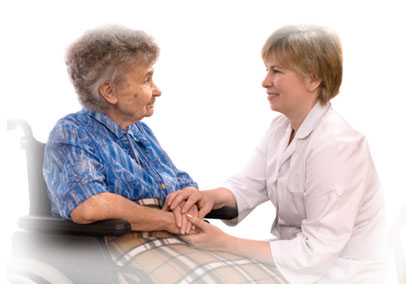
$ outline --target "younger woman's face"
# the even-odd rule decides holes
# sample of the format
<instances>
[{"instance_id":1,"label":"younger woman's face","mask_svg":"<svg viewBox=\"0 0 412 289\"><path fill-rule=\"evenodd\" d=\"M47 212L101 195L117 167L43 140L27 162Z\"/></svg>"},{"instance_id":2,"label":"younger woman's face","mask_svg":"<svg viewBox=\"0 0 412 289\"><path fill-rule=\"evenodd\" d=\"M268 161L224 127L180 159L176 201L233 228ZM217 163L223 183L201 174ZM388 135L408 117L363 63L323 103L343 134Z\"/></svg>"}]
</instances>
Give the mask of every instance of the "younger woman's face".
<instances>
[{"instance_id":1,"label":"younger woman's face","mask_svg":"<svg viewBox=\"0 0 412 289\"><path fill-rule=\"evenodd\" d=\"M316 101L318 92L317 91L320 82L311 79L298 73L293 70L281 66L275 57L270 57L264 60L267 72L266 76L261 85L266 89L268 100L272 110L282 113L289 117L301 113L309 107L311 108Z\"/></svg>"}]
</instances>

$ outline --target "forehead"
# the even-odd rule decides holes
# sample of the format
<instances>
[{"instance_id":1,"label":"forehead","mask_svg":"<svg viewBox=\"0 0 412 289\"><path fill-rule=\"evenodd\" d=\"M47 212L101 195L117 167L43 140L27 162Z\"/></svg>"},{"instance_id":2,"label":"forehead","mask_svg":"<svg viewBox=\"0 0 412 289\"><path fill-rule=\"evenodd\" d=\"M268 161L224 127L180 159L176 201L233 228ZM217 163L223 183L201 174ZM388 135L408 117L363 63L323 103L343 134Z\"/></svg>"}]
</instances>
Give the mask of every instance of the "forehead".
<instances>
[{"instance_id":1,"label":"forehead","mask_svg":"<svg viewBox=\"0 0 412 289\"><path fill-rule=\"evenodd\" d=\"M284 68L288 67L287 62L284 58L280 57L279 55L275 53L272 53L263 58L263 63L264 61L265 66L270 67L274 66L279 67L284 67Z\"/></svg>"},{"instance_id":2,"label":"forehead","mask_svg":"<svg viewBox=\"0 0 412 289\"><path fill-rule=\"evenodd\" d=\"M132 61L124 65L124 73L135 77L141 76L143 77L148 74L153 72L153 63L147 63L140 60L141 61Z\"/></svg>"}]
</instances>

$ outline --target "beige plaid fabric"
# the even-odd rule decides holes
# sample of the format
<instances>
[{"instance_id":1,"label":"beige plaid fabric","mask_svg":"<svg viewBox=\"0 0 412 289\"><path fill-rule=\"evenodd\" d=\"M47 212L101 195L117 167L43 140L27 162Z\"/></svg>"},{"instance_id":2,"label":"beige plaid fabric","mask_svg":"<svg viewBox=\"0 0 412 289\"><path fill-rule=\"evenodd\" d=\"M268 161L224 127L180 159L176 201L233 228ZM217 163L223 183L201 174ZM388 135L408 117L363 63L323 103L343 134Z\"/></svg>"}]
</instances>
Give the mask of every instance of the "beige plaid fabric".
<instances>
[{"instance_id":1,"label":"beige plaid fabric","mask_svg":"<svg viewBox=\"0 0 412 289\"><path fill-rule=\"evenodd\" d=\"M161 232L133 232L119 237L107 236L104 240L110 254L118 269L118 278L120 283L286 283L285 279L275 267L250 259L223 252L212 252L195 248L174 235L163 231ZM147 200L145 205L158 206L159 204L152 204Z\"/></svg>"}]
</instances>

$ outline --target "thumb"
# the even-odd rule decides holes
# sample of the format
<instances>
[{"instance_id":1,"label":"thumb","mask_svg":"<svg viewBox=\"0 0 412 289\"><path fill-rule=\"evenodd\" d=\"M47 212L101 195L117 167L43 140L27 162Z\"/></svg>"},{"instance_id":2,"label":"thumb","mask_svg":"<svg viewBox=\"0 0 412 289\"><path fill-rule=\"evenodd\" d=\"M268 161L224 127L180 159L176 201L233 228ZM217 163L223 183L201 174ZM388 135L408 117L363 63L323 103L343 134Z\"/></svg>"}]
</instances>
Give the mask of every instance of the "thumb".
<instances>
[{"instance_id":1,"label":"thumb","mask_svg":"<svg viewBox=\"0 0 412 289\"><path fill-rule=\"evenodd\" d=\"M171 203L173 202L177 195L177 193L175 192L171 192L173 193L169 193L166 198L165 203L164 201L165 206L170 207Z\"/></svg>"},{"instance_id":2,"label":"thumb","mask_svg":"<svg viewBox=\"0 0 412 289\"><path fill-rule=\"evenodd\" d=\"M163 211L168 211L169 209L169 207L166 202L164 202L163 207L160 209Z\"/></svg>"},{"instance_id":3,"label":"thumb","mask_svg":"<svg viewBox=\"0 0 412 289\"><path fill-rule=\"evenodd\" d=\"M200 209L198 214L199 218L203 218L211 211L212 207L210 206L204 206L204 207Z\"/></svg>"},{"instance_id":4,"label":"thumb","mask_svg":"<svg viewBox=\"0 0 412 289\"><path fill-rule=\"evenodd\" d=\"M207 229L208 224L199 218L193 217L192 215L188 214L185 215L187 216L189 221L197 227L201 229L202 231L206 231Z\"/></svg>"}]
</instances>

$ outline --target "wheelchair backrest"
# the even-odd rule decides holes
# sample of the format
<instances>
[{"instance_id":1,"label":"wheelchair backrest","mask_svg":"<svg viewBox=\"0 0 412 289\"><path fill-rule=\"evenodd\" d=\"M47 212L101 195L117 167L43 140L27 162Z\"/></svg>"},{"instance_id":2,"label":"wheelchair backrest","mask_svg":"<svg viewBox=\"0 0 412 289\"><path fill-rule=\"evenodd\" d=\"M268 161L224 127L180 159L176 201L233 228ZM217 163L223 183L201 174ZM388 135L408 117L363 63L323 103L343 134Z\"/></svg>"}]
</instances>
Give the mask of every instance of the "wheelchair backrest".
<instances>
[{"instance_id":1,"label":"wheelchair backrest","mask_svg":"<svg viewBox=\"0 0 412 289\"><path fill-rule=\"evenodd\" d=\"M29 191L29 214L35 216L50 216L50 204L48 196L49 193L42 173L44 150L45 144L35 139L32 132L31 128L27 122L23 120L8 120L7 125L8 129L14 129L19 127L23 130L23 135L21 142L23 148L26 154L26 162Z\"/></svg>"},{"instance_id":2,"label":"wheelchair backrest","mask_svg":"<svg viewBox=\"0 0 412 289\"><path fill-rule=\"evenodd\" d=\"M38 141L33 137L28 142L26 149L27 170L29 189L29 205L30 215L49 216L50 214L50 202L48 196L48 190L42 173L44 150L45 144Z\"/></svg>"}]
</instances>

